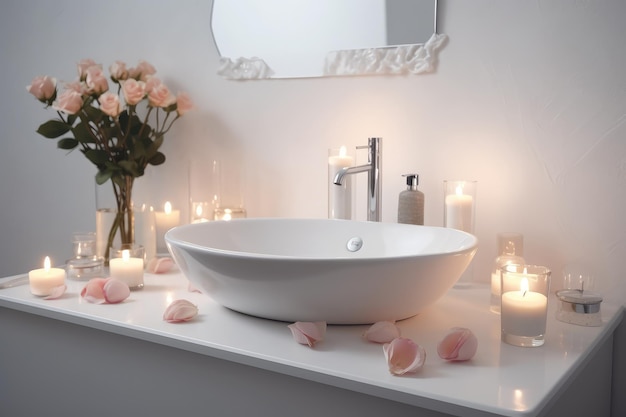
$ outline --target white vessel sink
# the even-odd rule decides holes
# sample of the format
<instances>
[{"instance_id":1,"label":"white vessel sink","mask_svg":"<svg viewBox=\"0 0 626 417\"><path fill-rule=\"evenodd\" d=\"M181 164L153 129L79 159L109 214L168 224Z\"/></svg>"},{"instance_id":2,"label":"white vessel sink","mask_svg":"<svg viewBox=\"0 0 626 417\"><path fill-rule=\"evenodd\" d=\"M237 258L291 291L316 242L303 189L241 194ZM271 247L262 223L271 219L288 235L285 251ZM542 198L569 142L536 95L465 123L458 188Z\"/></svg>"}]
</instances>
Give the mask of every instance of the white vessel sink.
<instances>
[{"instance_id":1,"label":"white vessel sink","mask_svg":"<svg viewBox=\"0 0 626 417\"><path fill-rule=\"evenodd\" d=\"M284 321L325 321L330 324L366 324L384 320L400 320L413 316L442 297L455 283L469 264L477 249L477 239L471 234L447 228L386 223L317 219L268 218L210 222L179 226L167 232L165 238L170 252L185 276L194 286L223 306L249 315Z\"/></svg>"}]
</instances>

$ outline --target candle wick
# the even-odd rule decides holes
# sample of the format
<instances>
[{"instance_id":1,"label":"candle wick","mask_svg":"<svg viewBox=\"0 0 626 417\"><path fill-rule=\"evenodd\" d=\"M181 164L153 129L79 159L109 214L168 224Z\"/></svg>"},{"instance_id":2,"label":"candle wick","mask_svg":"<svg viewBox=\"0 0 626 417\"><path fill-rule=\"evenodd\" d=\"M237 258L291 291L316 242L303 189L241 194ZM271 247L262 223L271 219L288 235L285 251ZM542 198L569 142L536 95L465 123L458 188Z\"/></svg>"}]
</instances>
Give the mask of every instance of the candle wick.
<instances>
[{"instance_id":1,"label":"candle wick","mask_svg":"<svg viewBox=\"0 0 626 417\"><path fill-rule=\"evenodd\" d=\"M524 290L523 293L523 297L525 297L527 290Z\"/></svg>"}]
</instances>

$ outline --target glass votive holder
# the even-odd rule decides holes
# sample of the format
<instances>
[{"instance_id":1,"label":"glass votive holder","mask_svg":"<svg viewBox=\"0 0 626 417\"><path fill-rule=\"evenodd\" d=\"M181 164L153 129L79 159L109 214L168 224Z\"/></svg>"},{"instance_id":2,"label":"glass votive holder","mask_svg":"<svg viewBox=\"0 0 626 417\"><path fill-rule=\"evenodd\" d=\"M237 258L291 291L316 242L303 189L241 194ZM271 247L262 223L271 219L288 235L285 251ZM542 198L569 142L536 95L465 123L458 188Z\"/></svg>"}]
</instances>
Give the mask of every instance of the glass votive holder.
<instances>
[{"instance_id":1,"label":"glass votive holder","mask_svg":"<svg viewBox=\"0 0 626 417\"><path fill-rule=\"evenodd\" d=\"M211 202L201 201L192 201L192 207L191 212L190 223L201 223L211 221L213 216L214 206Z\"/></svg>"},{"instance_id":2,"label":"glass votive holder","mask_svg":"<svg viewBox=\"0 0 626 417\"><path fill-rule=\"evenodd\" d=\"M496 240L497 246L497 256L494 261L491 276L491 303L490 310L495 313L500 313L501 283L500 271L502 267L508 264L524 264L523 251L523 234L514 232L502 232L497 234Z\"/></svg>"},{"instance_id":3,"label":"glass votive holder","mask_svg":"<svg viewBox=\"0 0 626 417\"><path fill-rule=\"evenodd\" d=\"M95 232L77 232L72 234L73 257L66 261L67 278L75 280L88 280L95 277L102 277L104 270L104 258L97 256L97 238Z\"/></svg>"},{"instance_id":4,"label":"glass votive holder","mask_svg":"<svg viewBox=\"0 0 626 417\"><path fill-rule=\"evenodd\" d=\"M110 247L109 274L110 276L126 283L131 290L138 290L144 288L145 248L141 245L131 244L127 244L120 247Z\"/></svg>"},{"instance_id":5,"label":"glass votive holder","mask_svg":"<svg viewBox=\"0 0 626 417\"><path fill-rule=\"evenodd\" d=\"M537 347L544 345L551 271L543 266L519 264L510 264L501 267L501 341L511 345L525 347Z\"/></svg>"},{"instance_id":6,"label":"glass votive holder","mask_svg":"<svg viewBox=\"0 0 626 417\"><path fill-rule=\"evenodd\" d=\"M470 233L474 233L474 227L477 181L456 181L444 180L444 227L457 229Z\"/></svg>"},{"instance_id":7,"label":"glass votive holder","mask_svg":"<svg viewBox=\"0 0 626 417\"><path fill-rule=\"evenodd\" d=\"M242 207L222 207L214 209L213 214L213 220L220 221L228 221L236 219L246 218L246 210Z\"/></svg>"},{"instance_id":8,"label":"glass votive holder","mask_svg":"<svg viewBox=\"0 0 626 417\"><path fill-rule=\"evenodd\" d=\"M353 197L352 176L348 175L343 177L342 185L338 185L334 183L335 176L343 169L354 165L354 158L347 153L347 148L343 145L341 148L328 150L328 177L327 181L328 191L328 219L344 219L349 220L352 218L353 204Z\"/></svg>"}]
</instances>

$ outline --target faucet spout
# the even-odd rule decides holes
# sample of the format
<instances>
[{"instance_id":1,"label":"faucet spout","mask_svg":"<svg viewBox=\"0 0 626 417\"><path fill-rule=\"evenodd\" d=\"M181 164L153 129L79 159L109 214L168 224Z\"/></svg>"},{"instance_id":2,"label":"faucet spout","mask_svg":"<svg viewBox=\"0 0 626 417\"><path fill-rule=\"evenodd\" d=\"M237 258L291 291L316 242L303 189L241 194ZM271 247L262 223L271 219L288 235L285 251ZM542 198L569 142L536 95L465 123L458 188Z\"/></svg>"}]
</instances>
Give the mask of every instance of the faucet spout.
<instances>
[{"instance_id":1,"label":"faucet spout","mask_svg":"<svg viewBox=\"0 0 626 417\"><path fill-rule=\"evenodd\" d=\"M349 167L345 167L338 171L334 178L333 183L336 185L342 185L344 181L345 176L362 172L370 171L371 167L370 163L365 165L355 166Z\"/></svg>"},{"instance_id":2,"label":"faucet spout","mask_svg":"<svg viewBox=\"0 0 626 417\"><path fill-rule=\"evenodd\" d=\"M343 184L345 176L364 172L368 172L368 189L367 220L380 222L382 218L381 207L382 200L381 195L382 171L382 155L381 138L368 138L368 146L359 147L358 148L368 148L368 163L363 165L342 168L333 179L333 183L339 186Z\"/></svg>"}]
</instances>

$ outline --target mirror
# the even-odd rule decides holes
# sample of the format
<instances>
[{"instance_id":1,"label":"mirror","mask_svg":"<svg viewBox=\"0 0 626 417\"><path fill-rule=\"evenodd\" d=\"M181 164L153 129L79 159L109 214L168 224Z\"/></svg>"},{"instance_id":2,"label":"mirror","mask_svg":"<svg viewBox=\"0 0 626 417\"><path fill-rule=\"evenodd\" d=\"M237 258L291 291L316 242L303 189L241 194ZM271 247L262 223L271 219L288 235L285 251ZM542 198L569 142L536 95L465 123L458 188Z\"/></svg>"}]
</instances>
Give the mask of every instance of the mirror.
<instances>
[{"instance_id":1,"label":"mirror","mask_svg":"<svg viewBox=\"0 0 626 417\"><path fill-rule=\"evenodd\" d=\"M214 0L211 21L211 26L215 42L221 57L218 73L228 79L257 79L379 74L415 74L433 71L436 63L436 52L446 40L445 35L436 33L437 0Z\"/></svg>"}]
</instances>

